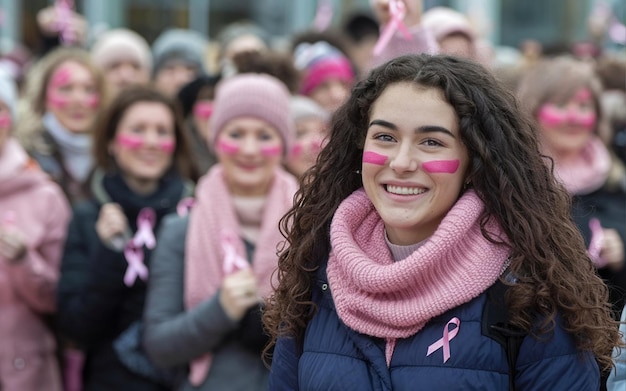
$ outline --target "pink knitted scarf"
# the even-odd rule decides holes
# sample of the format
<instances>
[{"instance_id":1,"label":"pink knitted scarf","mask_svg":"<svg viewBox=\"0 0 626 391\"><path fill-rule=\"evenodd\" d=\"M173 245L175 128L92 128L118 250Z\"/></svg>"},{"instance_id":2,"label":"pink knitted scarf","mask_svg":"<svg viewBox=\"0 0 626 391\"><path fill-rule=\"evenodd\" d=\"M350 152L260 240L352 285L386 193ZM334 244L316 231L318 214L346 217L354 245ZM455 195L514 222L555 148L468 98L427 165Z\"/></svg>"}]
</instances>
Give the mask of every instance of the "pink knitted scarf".
<instances>
[{"instance_id":1,"label":"pink knitted scarf","mask_svg":"<svg viewBox=\"0 0 626 391\"><path fill-rule=\"evenodd\" d=\"M387 340L387 358L389 363L396 338L407 338L418 332L429 320L477 297L495 282L503 271L510 250L508 246L492 244L482 236L478 219L484 207L479 197L472 191L466 191L445 217L433 235L410 256L395 263L385 241L384 224L364 190L360 189L344 200L337 210L331 224L330 237L332 248L327 267L327 276L338 315L347 326L358 332ZM497 238L508 241L498 224L492 221L486 227L487 231Z\"/></svg>"},{"instance_id":2,"label":"pink knitted scarf","mask_svg":"<svg viewBox=\"0 0 626 391\"><path fill-rule=\"evenodd\" d=\"M247 260L245 246L241 237L241 230L233 205L232 197L225 182L222 165L216 165L200 180L196 188L197 200L191 212L186 244L185 275L185 307L189 309L214 296L220 287L224 277L223 263L225 255L223 239L230 240L239 256ZM263 216L259 238L255 248L252 264L253 271L256 275L261 296L266 297L271 293L271 277L277 265L277 245L284 240L278 229L279 220L292 205L294 195L298 187L297 180L281 169L277 169L263 211ZM211 365L211 353L192 361L189 379L192 384L197 386L204 381Z\"/></svg>"}]
</instances>

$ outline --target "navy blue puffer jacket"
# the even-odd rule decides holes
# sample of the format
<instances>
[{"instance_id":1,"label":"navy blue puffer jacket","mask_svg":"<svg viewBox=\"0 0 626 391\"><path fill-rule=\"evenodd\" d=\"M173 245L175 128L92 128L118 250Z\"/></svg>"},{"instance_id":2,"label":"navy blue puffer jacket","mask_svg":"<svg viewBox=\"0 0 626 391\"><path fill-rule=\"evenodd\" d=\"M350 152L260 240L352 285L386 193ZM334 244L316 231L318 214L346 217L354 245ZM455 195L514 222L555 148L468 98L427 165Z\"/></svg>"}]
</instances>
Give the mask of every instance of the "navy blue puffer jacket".
<instances>
[{"instance_id":1,"label":"navy blue puffer jacket","mask_svg":"<svg viewBox=\"0 0 626 391\"><path fill-rule=\"evenodd\" d=\"M508 391L508 368L505 350L499 343L481 332L481 319L486 297L485 292L473 300L433 319L413 337L397 341L389 368L385 359L385 344L383 340L360 334L350 329L337 317L324 267L319 272L312 299L320 308L307 327L303 346L298 346L293 338L280 338L275 348L268 389L272 391L318 391L340 391L467 390L489 390ZM516 389L521 391L542 390L598 390L600 382L599 368L591 352L578 352L573 341L558 322L549 339L537 340L530 335L524 339L517 359L515 381ZM427 357L428 347L442 338L445 326L452 332L455 326L446 326L455 317L460 320L458 332L449 342L450 356L445 363L441 347Z\"/></svg>"}]
</instances>

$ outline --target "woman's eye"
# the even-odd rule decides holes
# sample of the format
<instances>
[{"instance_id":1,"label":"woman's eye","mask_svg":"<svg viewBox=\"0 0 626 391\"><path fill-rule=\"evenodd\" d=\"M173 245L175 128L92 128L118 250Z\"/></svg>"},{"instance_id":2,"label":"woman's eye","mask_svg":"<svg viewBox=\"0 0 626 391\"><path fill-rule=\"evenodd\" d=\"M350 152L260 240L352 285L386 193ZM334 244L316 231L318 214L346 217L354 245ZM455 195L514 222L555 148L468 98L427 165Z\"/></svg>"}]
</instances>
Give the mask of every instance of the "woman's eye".
<instances>
[{"instance_id":1,"label":"woman's eye","mask_svg":"<svg viewBox=\"0 0 626 391\"><path fill-rule=\"evenodd\" d=\"M424 144L428 146L433 146L431 147L439 146L443 145L443 144L433 139L428 139L424 141Z\"/></svg>"},{"instance_id":2,"label":"woman's eye","mask_svg":"<svg viewBox=\"0 0 626 391\"><path fill-rule=\"evenodd\" d=\"M262 133L257 137L262 141L268 141L273 139L273 136L271 134L267 133Z\"/></svg>"},{"instance_id":3,"label":"woman's eye","mask_svg":"<svg viewBox=\"0 0 626 391\"><path fill-rule=\"evenodd\" d=\"M376 135L374 138L377 140L388 142L392 142L396 140L390 135L386 134L379 134L381 135Z\"/></svg>"},{"instance_id":4,"label":"woman's eye","mask_svg":"<svg viewBox=\"0 0 626 391\"><path fill-rule=\"evenodd\" d=\"M242 136L241 132L235 131L230 131L229 133L228 131L228 136L233 139L238 139L242 137Z\"/></svg>"}]
</instances>

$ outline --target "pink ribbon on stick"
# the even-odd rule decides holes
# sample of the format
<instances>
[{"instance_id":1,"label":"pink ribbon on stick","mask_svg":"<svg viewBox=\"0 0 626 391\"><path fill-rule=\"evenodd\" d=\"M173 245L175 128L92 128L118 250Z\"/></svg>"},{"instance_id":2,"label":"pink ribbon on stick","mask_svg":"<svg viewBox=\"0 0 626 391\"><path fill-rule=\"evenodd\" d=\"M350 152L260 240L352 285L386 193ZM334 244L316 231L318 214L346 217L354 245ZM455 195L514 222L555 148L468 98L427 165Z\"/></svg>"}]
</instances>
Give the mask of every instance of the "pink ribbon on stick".
<instances>
[{"instance_id":1,"label":"pink ribbon on stick","mask_svg":"<svg viewBox=\"0 0 626 391\"><path fill-rule=\"evenodd\" d=\"M595 265L600 268L606 265L607 261L603 258L600 255L604 240L604 232L599 220L596 218L591 218L589 221L589 226L591 233L591 238L588 250L588 254Z\"/></svg>"},{"instance_id":2,"label":"pink ribbon on stick","mask_svg":"<svg viewBox=\"0 0 626 391\"><path fill-rule=\"evenodd\" d=\"M460 327L460 320L456 317L454 317L445 325L442 338L432 344L428 347L427 356L429 356L436 351L441 348L443 348L443 363L447 362L450 357L450 347L449 343L452 339L456 337ZM450 333L449 330L449 325L457 325Z\"/></svg>"},{"instance_id":3,"label":"pink ribbon on stick","mask_svg":"<svg viewBox=\"0 0 626 391\"><path fill-rule=\"evenodd\" d=\"M373 55L378 56L382 52L389 42L398 29L403 35L406 40L411 41L412 37L406 26L404 25L403 20L406 14L406 6L402 0L390 0L389 5L389 9L391 18L384 28L373 50Z\"/></svg>"}]
</instances>

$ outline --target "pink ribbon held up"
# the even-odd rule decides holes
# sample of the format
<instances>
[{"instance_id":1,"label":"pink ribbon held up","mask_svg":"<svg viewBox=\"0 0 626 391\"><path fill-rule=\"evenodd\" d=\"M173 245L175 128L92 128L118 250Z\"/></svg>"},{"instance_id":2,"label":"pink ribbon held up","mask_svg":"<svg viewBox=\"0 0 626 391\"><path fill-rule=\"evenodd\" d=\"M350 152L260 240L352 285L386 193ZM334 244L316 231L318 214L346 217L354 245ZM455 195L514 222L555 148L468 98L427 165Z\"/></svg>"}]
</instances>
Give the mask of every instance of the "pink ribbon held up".
<instances>
[{"instance_id":1,"label":"pink ribbon held up","mask_svg":"<svg viewBox=\"0 0 626 391\"><path fill-rule=\"evenodd\" d=\"M144 262L144 252L140 245L134 242L134 239L131 239L126 246L124 250L124 254L128 264L123 280L126 286L131 287L138 277L145 281L148 279L148 270Z\"/></svg>"},{"instance_id":2,"label":"pink ribbon held up","mask_svg":"<svg viewBox=\"0 0 626 391\"><path fill-rule=\"evenodd\" d=\"M588 250L588 253L593 263L599 268L606 266L607 260L600 256L600 253L603 245L604 239L604 232L599 220L596 218L591 218L589 221L589 226L591 233L591 238Z\"/></svg>"},{"instance_id":3,"label":"pink ribbon held up","mask_svg":"<svg viewBox=\"0 0 626 391\"><path fill-rule=\"evenodd\" d=\"M229 275L237 271L246 269L250 267L248 261L239 255L236 250L235 245L235 240L232 235L227 233L222 233L222 246L224 253L224 258L223 269L224 275Z\"/></svg>"},{"instance_id":4,"label":"pink ribbon held up","mask_svg":"<svg viewBox=\"0 0 626 391\"><path fill-rule=\"evenodd\" d=\"M406 6L402 0L390 0L389 4L390 18L389 22L385 25L379 38L373 50L373 54L376 56L380 55L391 39L394 34L399 30L407 41L412 40L412 36L403 22L403 20L406 14Z\"/></svg>"},{"instance_id":5,"label":"pink ribbon held up","mask_svg":"<svg viewBox=\"0 0 626 391\"><path fill-rule=\"evenodd\" d=\"M187 216L189 213L195 202L195 199L192 197L188 197L181 199L178 203L176 208L177 214L178 216L183 217Z\"/></svg>"},{"instance_id":6,"label":"pink ribbon held up","mask_svg":"<svg viewBox=\"0 0 626 391\"><path fill-rule=\"evenodd\" d=\"M442 338L432 344L428 347L427 356L429 356L436 351L441 348L443 348L443 363L447 362L450 357L450 347L449 343L458 333L460 326L460 320L456 317L454 317L445 325ZM450 333L449 330L449 325L457 325Z\"/></svg>"},{"instance_id":7,"label":"pink ribbon held up","mask_svg":"<svg viewBox=\"0 0 626 391\"><path fill-rule=\"evenodd\" d=\"M139 247L144 245L148 248L153 250L156 245L156 239L154 234L153 229L156 223L156 215L155 211L151 208L146 207L141 210L138 215L137 220L137 231L133 239L134 243Z\"/></svg>"},{"instance_id":8,"label":"pink ribbon held up","mask_svg":"<svg viewBox=\"0 0 626 391\"><path fill-rule=\"evenodd\" d=\"M331 0L318 0L318 4L315 17L313 23L314 28L318 31L325 31L330 25L332 21L333 17L333 5Z\"/></svg>"},{"instance_id":9,"label":"pink ribbon held up","mask_svg":"<svg viewBox=\"0 0 626 391\"><path fill-rule=\"evenodd\" d=\"M57 0L55 4L55 10L57 14L57 28L60 33L60 39L63 44L71 44L76 41L76 37L74 33L70 30L70 24L72 15L72 11L74 4L73 0Z\"/></svg>"}]
</instances>

